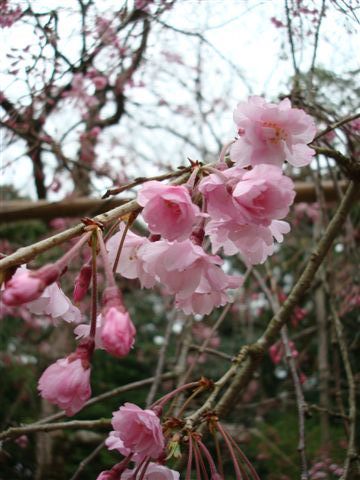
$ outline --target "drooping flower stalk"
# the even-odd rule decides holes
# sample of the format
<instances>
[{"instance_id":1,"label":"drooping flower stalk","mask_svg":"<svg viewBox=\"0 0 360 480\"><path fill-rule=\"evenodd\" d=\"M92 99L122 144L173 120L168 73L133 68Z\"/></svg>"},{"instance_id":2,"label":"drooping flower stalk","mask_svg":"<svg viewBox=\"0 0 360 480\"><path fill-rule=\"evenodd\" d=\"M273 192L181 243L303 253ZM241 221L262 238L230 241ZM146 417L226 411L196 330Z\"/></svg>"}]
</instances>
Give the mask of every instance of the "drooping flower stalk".
<instances>
[{"instance_id":1,"label":"drooping flower stalk","mask_svg":"<svg viewBox=\"0 0 360 480\"><path fill-rule=\"evenodd\" d=\"M144 461L143 467L140 473L139 480L143 480L145 477L146 472L148 468L150 462L150 458L146 458ZM136 475L134 479L135 480L136 480Z\"/></svg>"},{"instance_id":2,"label":"drooping flower stalk","mask_svg":"<svg viewBox=\"0 0 360 480\"><path fill-rule=\"evenodd\" d=\"M59 270L61 271L65 269L70 262L75 256L81 248L89 239L92 234L91 230L87 232L83 234L81 238L75 243L75 245L59 259L53 264L57 266L58 266Z\"/></svg>"},{"instance_id":3,"label":"drooping flower stalk","mask_svg":"<svg viewBox=\"0 0 360 480\"><path fill-rule=\"evenodd\" d=\"M195 461L196 474L196 478L197 480L201 480L202 479L200 466L199 451L197 450L195 440L193 444L193 449Z\"/></svg>"},{"instance_id":4,"label":"drooping flower stalk","mask_svg":"<svg viewBox=\"0 0 360 480\"><path fill-rule=\"evenodd\" d=\"M162 407L170 400L177 395L183 391L188 389L197 387L200 385L200 381L196 381L198 382L192 382L181 386L177 388L171 392L167 394L153 403L151 407L149 407L153 409L156 405L157 408Z\"/></svg>"},{"instance_id":5,"label":"drooping flower stalk","mask_svg":"<svg viewBox=\"0 0 360 480\"><path fill-rule=\"evenodd\" d=\"M191 434L189 432L188 439L189 446L187 466L186 472L186 476L185 480L191 480L192 458L193 460L193 442Z\"/></svg>"},{"instance_id":6,"label":"drooping flower stalk","mask_svg":"<svg viewBox=\"0 0 360 480\"><path fill-rule=\"evenodd\" d=\"M217 461L218 469L220 473L221 476L224 477L223 465L221 451L220 444L217 434L216 436L216 431L213 431L212 430L215 447L217 457Z\"/></svg>"},{"instance_id":7,"label":"drooping flower stalk","mask_svg":"<svg viewBox=\"0 0 360 480\"><path fill-rule=\"evenodd\" d=\"M97 233L94 231L92 235L91 243L92 249L92 281L91 316L90 335L89 333L90 338L95 338L96 331L97 313L97 254Z\"/></svg>"},{"instance_id":8,"label":"drooping flower stalk","mask_svg":"<svg viewBox=\"0 0 360 480\"><path fill-rule=\"evenodd\" d=\"M113 266L113 270L114 274L116 272L120 257L125 240L128 231L130 227L134 221L137 215L131 214L129 217L128 221L126 223L123 234L122 234L120 242L117 251Z\"/></svg>"},{"instance_id":9,"label":"drooping flower stalk","mask_svg":"<svg viewBox=\"0 0 360 480\"><path fill-rule=\"evenodd\" d=\"M99 229L98 231L97 229L97 238L100 251L102 257L103 265L104 270L108 287L116 287L115 279L114 276L114 272L111 267L108 255L102 234Z\"/></svg>"},{"instance_id":10,"label":"drooping flower stalk","mask_svg":"<svg viewBox=\"0 0 360 480\"><path fill-rule=\"evenodd\" d=\"M236 457L232 444L223 429L221 425L217 422L216 425L226 444L228 448L230 455L232 459L235 472L236 476L236 480L244 480L244 478L242 474L241 468Z\"/></svg>"},{"instance_id":11,"label":"drooping flower stalk","mask_svg":"<svg viewBox=\"0 0 360 480\"><path fill-rule=\"evenodd\" d=\"M205 445L201 440L200 437L197 441L197 443L200 448L203 452L209 464L210 470L212 476L218 474L216 466L212 457L209 451Z\"/></svg>"},{"instance_id":12,"label":"drooping flower stalk","mask_svg":"<svg viewBox=\"0 0 360 480\"><path fill-rule=\"evenodd\" d=\"M194 446L194 450L198 453L199 462L202 473L205 480L209 480L209 478L205 465L202 455L201 451L198 444L198 439L196 435Z\"/></svg>"},{"instance_id":13,"label":"drooping flower stalk","mask_svg":"<svg viewBox=\"0 0 360 480\"><path fill-rule=\"evenodd\" d=\"M260 478L257 473L253 466L246 456L242 451L234 440L228 432L222 427L224 432L227 436L232 444L235 448L237 452L241 459L246 465L254 479L255 480L260 480Z\"/></svg>"},{"instance_id":14,"label":"drooping flower stalk","mask_svg":"<svg viewBox=\"0 0 360 480\"><path fill-rule=\"evenodd\" d=\"M181 417L183 413L194 398L198 395L204 390L204 386L200 385L199 388L195 389L193 393L187 398L181 407L178 413L177 412L177 417L181 418Z\"/></svg>"}]
</instances>

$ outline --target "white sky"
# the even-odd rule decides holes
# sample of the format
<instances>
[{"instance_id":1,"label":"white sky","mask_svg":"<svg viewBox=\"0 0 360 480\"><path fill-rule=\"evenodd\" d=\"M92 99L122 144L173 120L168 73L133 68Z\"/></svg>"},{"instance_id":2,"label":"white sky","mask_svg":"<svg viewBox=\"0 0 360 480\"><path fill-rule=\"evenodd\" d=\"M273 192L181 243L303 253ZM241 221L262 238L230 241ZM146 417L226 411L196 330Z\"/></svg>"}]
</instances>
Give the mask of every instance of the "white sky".
<instances>
[{"instance_id":1,"label":"white sky","mask_svg":"<svg viewBox=\"0 0 360 480\"><path fill-rule=\"evenodd\" d=\"M213 65L205 66L205 72L209 71L209 77L204 79L205 91L222 93L231 80L228 102L232 105L221 120L221 130L227 135L233 135L232 111L238 101L245 99L249 93L264 95L269 100L275 98L279 92L288 92L288 79L293 73L289 55L289 48L285 29L275 29L269 18L274 17L283 20L284 8L284 0L179 0L174 9L168 12L166 22L174 27L189 31L198 31L203 28L205 37L220 52L241 70L251 88L251 92L239 79L234 78L234 72L219 60L219 67L217 72ZM340 75L359 68L359 37L357 33L347 34L346 29L356 30L356 22L338 13L331 5L321 27L321 38L318 49L317 64ZM183 55L190 63L195 61L195 51L191 49L193 38L184 38L167 30L162 37L166 42L159 44L154 36L150 38L151 58L155 59L161 50L166 49ZM1 171L0 183L12 183L25 194L35 196L32 179L32 167L29 159L25 158L12 167ZM0 62L2 66L2 73L9 61L6 57L10 47L22 48L35 40L30 27L14 28L0 30L0 41L3 47L0 51ZM65 7L74 5L75 0L32 0L32 5L37 8L41 6L55 8L59 5ZM312 48L296 52L300 66L306 70L311 62ZM22 152L15 146L2 153L1 158L2 166ZM65 36L77 29L76 18L69 16L63 26ZM2 75L0 79L2 88L14 95L18 93L19 83L6 90L7 80ZM137 99L142 99L146 103L150 98L145 90L137 93ZM112 4L120 4L112 0L102 0L101 5L105 8ZM186 91L172 92L176 99L186 97ZM199 152L190 150L182 153L184 159L188 155L199 156ZM169 156L172 148L178 148L178 143L167 144ZM321 0L308 1L320 9ZM73 40L68 47L75 51ZM63 116L63 121L67 124L67 118ZM99 190L104 188L100 181ZM127 131L121 132L126 137ZM53 194L54 199L60 196ZM71 111L67 114L71 117Z\"/></svg>"}]
</instances>

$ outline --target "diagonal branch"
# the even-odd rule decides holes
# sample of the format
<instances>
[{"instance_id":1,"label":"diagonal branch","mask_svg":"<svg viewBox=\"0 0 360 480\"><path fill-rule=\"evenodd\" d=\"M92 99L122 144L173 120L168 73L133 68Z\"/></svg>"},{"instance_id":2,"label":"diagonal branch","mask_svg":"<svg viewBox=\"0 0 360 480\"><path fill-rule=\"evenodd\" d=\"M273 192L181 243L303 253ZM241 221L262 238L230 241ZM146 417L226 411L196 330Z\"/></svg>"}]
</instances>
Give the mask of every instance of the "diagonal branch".
<instances>
[{"instance_id":1,"label":"diagonal branch","mask_svg":"<svg viewBox=\"0 0 360 480\"><path fill-rule=\"evenodd\" d=\"M265 352L274 340L279 334L282 328L290 318L294 309L311 285L316 273L323 261L331 246L333 241L340 231L351 208L359 194L359 184L356 182L351 182L346 193L341 202L334 216L330 222L324 235L313 252L306 267L288 297L279 310L273 317L262 336L252 345L241 351L239 356L241 361L238 362L235 374L229 386L220 400L215 407L218 414L222 416L226 414L234 405L238 397L242 390L252 378L253 373L259 365Z\"/></svg>"}]
</instances>

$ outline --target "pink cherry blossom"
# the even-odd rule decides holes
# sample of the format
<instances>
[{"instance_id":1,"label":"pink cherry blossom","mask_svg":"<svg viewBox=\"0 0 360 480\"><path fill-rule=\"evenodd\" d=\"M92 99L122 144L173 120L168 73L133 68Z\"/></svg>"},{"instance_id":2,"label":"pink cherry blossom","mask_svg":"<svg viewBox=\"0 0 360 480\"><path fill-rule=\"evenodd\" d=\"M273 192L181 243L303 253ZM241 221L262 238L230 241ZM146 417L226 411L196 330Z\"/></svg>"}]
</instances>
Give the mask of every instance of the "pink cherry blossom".
<instances>
[{"instance_id":1,"label":"pink cherry blossom","mask_svg":"<svg viewBox=\"0 0 360 480\"><path fill-rule=\"evenodd\" d=\"M120 438L119 433L120 432L115 431L111 431L105 441L106 447L110 450L118 450L122 455L126 456L130 455L131 451L130 449L125 448L124 443Z\"/></svg>"},{"instance_id":2,"label":"pink cherry blossom","mask_svg":"<svg viewBox=\"0 0 360 480\"><path fill-rule=\"evenodd\" d=\"M274 245L273 236L270 227L266 227L257 225L242 225L232 221L223 222L221 221L210 221L206 226L205 230L211 241L213 252L217 252L221 247L226 255L233 255L239 253L247 264L253 265L263 263L268 256L272 254L274 250Z\"/></svg>"},{"instance_id":3,"label":"pink cherry blossom","mask_svg":"<svg viewBox=\"0 0 360 480\"><path fill-rule=\"evenodd\" d=\"M66 296L57 283L53 283L45 289L39 298L26 304L26 306L31 313L38 315L48 315L53 319L55 323L60 319L62 319L68 322L77 323L81 322L81 313L79 309L71 303L70 299Z\"/></svg>"},{"instance_id":4,"label":"pink cherry blossom","mask_svg":"<svg viewBox=\"0 0 360 480\"><path fill-rule=\"evenodd\" d=\"M293 181L284 175L279 167L272 165L256 165L252 170L248 171L237 166L221 172L212 174L203 180L198 189L205 195L207 203L207 210L213 220L219 220L224 219L233 220L241 224L254 224L267 226L275 219L280 219L286 216L295 196Z\"/></svg>"},{"instance_id":5,"label":"pink cherry blossom","mask_svg":"<svg viewBox=\"0 0 360 480\"><path fill-rule=\"evenodd\" d=\"M268 103L261 97L253 96L246 102L239 103L234 113L234 120L239 130L239 138L232 146L230 152L231 159L241 166L253 165L265 163L280 165L286 160L291 164L298 167L304 166L309 164L315 151L307 146L314 138L316 129L313 119L301 109L291 108L290 100L284 99L278 104Z\"/></svg>"},{"instance_id":6,"label":"pink cherry blossom","mask_svg":"<svg viewBox=\"0 0 360 480\"><path fill-rule=\"evenodd\" d=\"M223 281L223 272L217 266L223 263L220 257L212 255L208 255L200 246L193 243L189 239L184 241L171 243L164 240L146 243L138 250L138 256L143 260L143 267L145 271L154 277L165 286L168 294L178 294L182 297L186 297L194 293L199 284L202 277L211 269L211 274L208 275L210 282L218 291L218 284Z\"/></svg>"},{"instance_id":7,"label":"pink cherry blossom","mask_svg":"<svg viewBox=\"0 0 360 480\"><path fill-rule=\"evenodd\" d=\"M151 288L155 285L156 281L154 277L146 272L143 267L143 261L138 256L138 251L141 246L145 244L150 243L147 238L139 236L130 231L128 231L125 238L116 272L121 274L124 278L132 279L139 278L143 287ZM126 225L122 224L119 229L119 232L114 235L107 241L106 246L109 256L109 260L112 265L115 261L119 245Z\"/></svg>"},{"instance_id":8,"label":"pink cherry blossom","mask_svg":"<svg viewBox=\"0 0 360 480\"><path fill-rule=\"evenodd\" d=\"M144 478L142 480L179 480L180 476L179 472L170 469L165 466L154 463L149 463L144 477L140 477L140 473L136 475L136 479ZM122 473L121 478L123 480L130 480L134 478L133 476L135 471L135 469L131 470L126 470Z\"/></svg>"},{"instance_id":9,"label":"pink cherry blossom","mask_svg":"<svg viewBox=\"0 0 360 480\"><path fill-rule=\"evenodd\" d=\"M122 312L115 307L110 307L103 317L104 324L102 328L101 337L103 348L109 353L117 357L122 357L128 354L134 343L134 339L136 332L136 330L129 316L128 312Z\"/></svg>"},{"instance_id":10,"label":"pink cherry blossom","mask_svg":"<svg viewBox=\"0 0 360 480\"><path fill-rule=\"evenodd\" d=\"M154 234L159 234L170 241L175 240L184 240L189 237L193 227L200 213L199 207L193 204L188 189L184 186L175 186L165 185L158 181L148 181L138 193L138 201L140 205L144 207L142 214L148 225L149 230Z\"/></svg>"},{"instance_id":11,"label":"pink cherry blossom","mask_svg":"<svg viewBox=\"0 0 360 480\"><path fill-rule=\"evenodd\" d=\"M160 420L154 411L148 409L144 410L137 406L131 403L125 403L118 411L113 413L112 424L113 428L118 434L120 439L123 443L125 448L134 453L139 455L140 462L144 457L149 457L156 459L162 454L165 444L165 440L162 431Z\"/></svg>"},{"instance_id":12,"label":"pink cherry blossom","mask_svg":"<svg viewBox=\"0 0 360 480\"><path fill-rule=\"evenodd\" d=\"M41 376L38 383L38 388L42 397L64 409L67 416L72 416L80 410L91 395L90 378L90 359L93 349L93 342L89 340L79 345L75 352L66 358L59 359L45 370Z\"/></svg>"},{"instance_id":13,"label":"pink cherry blossom","mask_svg":"<svg viewBox=\"0 0 360 480\"><path fill-rule=\"evenodd\" d=\"M222 306L229 302L229 297L225 290L241 287L242 283L242 277L228 276L218 268L216 266L217 270L215 274L218 281L221 279L216 290L216 288L211 278L209 279L209 272L201 278L200 282L194 293L192 295L184 297L184 296L178 293L175 297L175 301L176 307L184 311L184 313L188 315L193 314L208 315L216 307Z\"/></svg>"},{"instance_id":14,"label":"pink cherry blossom","mask_svg":"<svg viewBox=\"0 0 360 480\"><path fill-rule=\"evenodd\" d=\"M96 331L94 340L95 344L95 349L104 349L101 338L103 323L101 314L100 313L97 317L96 322ZM89 337L90 333L90 324L79 324L74 330L75 335L77 340L83 338Z\"/></svg>"}]
</instances>

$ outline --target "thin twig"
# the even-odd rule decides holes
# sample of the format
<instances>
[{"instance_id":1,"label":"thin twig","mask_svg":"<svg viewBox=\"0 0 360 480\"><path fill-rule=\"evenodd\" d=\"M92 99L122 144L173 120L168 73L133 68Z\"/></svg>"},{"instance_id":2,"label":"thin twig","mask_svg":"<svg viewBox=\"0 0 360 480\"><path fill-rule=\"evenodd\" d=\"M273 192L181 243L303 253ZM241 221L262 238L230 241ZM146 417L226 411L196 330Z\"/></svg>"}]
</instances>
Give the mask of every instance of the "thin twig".
<instances>
[{"instance_id":1,"label":"thin twig","mask_svg":"<svg viewBox=\"0 0 360 480\"><path fill-rule=\"evenodd\" d=\"M301 480L308 480L309 476L308 472L305 442L305 414L307 407L305 400L296 366L289 343L288 331L285 324L281 329L281 336L285 351L285 357L290 370L295 391L296 401L298 412L299 432L298 451L300 456L301 466ZM257 270L253 269L253 273L257 279L268 300L275 315L280 309L280 304L278 299L277 286L274 277L268 269L268 275L270 279L271 292L267 287L265 282Z\"/></svg>"},{"instance_id":2,"label":"thin twig","mask_svg":"<svg viewBox=\"0 0 360 480\"><path fill-rule=\"evenodd\" d=\"M173 313L167 321L167 324L164 337L164 340L159 352L158 360L155 373L153 382L147 396L146 403L147 407L153 403L156 394L161 381L161 377L164 367L165 361L165 357L169 343L173 327L176 317Z\"/></svg>"},{"instance_id":3,"label":"thin twig","mask_svg":"<svg viewBox=\"0 0 360 480\"><path fill-rule=\"evenodd\" d=\"M346 480L350 478L354 478L358 475L360 475L360 458L358 453L356 450L356 426L357 422L356 389L354 374L353 374L347 346L342 324L331 296L330 297L330 305L338 341L343 362L348 383L349 389L348 402L349 400L349 428L350 432L346 456L344 464L344 471L340 480ZM354 462L354 477L350 477L351 469Z\"/></svg>"},{"instance_id":4,"label":"thin twig","mask_svg":"<svg viewBox=\"0 0 360 480\"><path fill-rule=\"evenodd\" d=\"M360 113L356 113L352 115L350 115L338 121L333 123L317 134L313 140L313 142L314 142L331 131L335 130L335 129L340 127L345 124L355 120L360 117Z\"/></svg>"},{"instance_id":5,"label":"thin twig","mask_svg":"<svg viewBox=\"0 0 360 480\"><path fill-rule=\"evenodd\" d=\"M67 422L51 423L39 424L35 424L24 426L16 427L12 427L0 433L0 440L17 437L22 435L37 432L47 432L55 430L72 429L87 429L104 428L108 429L111 425L111 419L101 419L97 420L75 420Z\"/></svg>"},{"instance_id":6,"label":"thin twig","mask_svg":"<svg viewBox=\"0 0 360 480\"><path fill-rule=\"evenodd\" d=\"M84 405L82 411L86 408L107 399L112 398L126 392L142 388L152 383L155 377L151 377L145 379L133 382L116 388L112 390L99 395L87 401ZM60 419L66 417L66 414L63 410L57 413L42 419L35 423L36 425L49 422ZM176 374L173 372L168 372L161 375L161 380L166 380L171 379L176 377Z\"/></svg>"},{"instance_id":7,"label":"thin twig","mask_svg":"<svg viewBox=\"0 0 360 480\"><path fill-rule=\"evenodd\" d=\"M7 269L13 266L17 266L28 262L38 255L79 235L83 232L84 224L81 223L60 233L26 247L21 248L12 254L0 260L0 269ZM93 218L94 221L104 224L108 224L109 222L125 215L136 211L140 211L142 207L138 204L136 200L132 200L124 205L115 208L103 214L97 216ZM170 183L174 185L185 183L184 182L188 179L189 173L183 174L179 172L179 178Z\"/></svg>"},{"instance_id":8,"label":"thin twig","mask_svg":"<svg viewBox=\"0 0 360 480\"><path fill-rule=\"evenodd\" d=\"M102 441L86 458L81 461L77 469L74 473L74 475L69 479L71 480L75 480L79 478L79 476L90 462L97 456L104 446L106 441Z\"/></svg>"}]
</instances>

